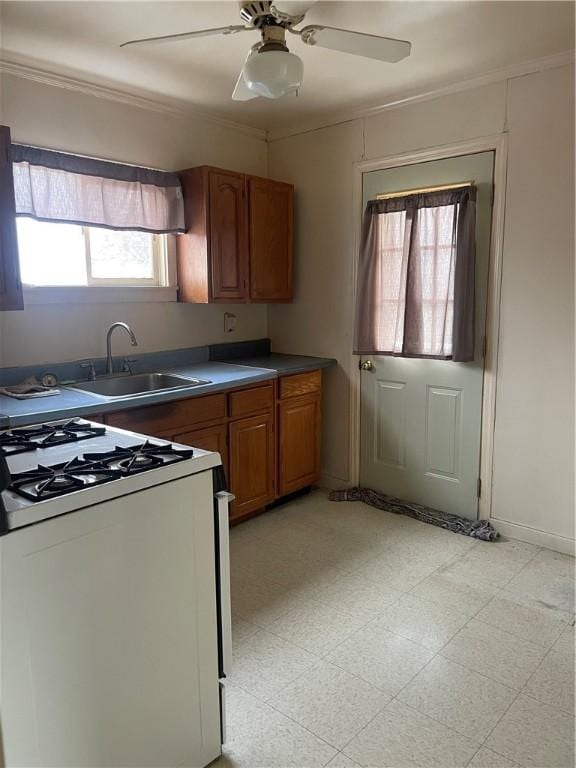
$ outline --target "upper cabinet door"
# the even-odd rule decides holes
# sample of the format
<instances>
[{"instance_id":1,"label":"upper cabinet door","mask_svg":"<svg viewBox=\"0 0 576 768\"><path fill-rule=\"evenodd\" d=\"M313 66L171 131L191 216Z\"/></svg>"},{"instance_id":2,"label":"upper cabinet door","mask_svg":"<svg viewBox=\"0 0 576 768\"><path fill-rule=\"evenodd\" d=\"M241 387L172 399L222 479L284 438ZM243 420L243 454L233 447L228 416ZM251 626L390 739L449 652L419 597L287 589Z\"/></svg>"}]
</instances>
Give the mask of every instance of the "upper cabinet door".
<instances>
[{"instance_id":1,"label":"upper cabinet door","mask_svg":"<svg viewBox=\"0 0 576 768\"><path fill-rule=\"evenodd\" d=\"M22 287L20 279L16 225L14 191L12 165L9 157L10 139L10 133L9 128L0 125L0 310L16 310L23 309Z\"/></svg>"},{"instance_id":2,"label":"upper cabinet door","mask_svg":"<svg viewBox=\"0 0 576 768\"><path fill-rule=\"evenodd\" d=\"M245 177L239 174L216 171L211 171L209 184L210 206L210 246L211 278L211 300L237 301L242 302L248 300L248 272L247 209L245 195Z\"/></svg>"},{"instance_id":3,"label":"upper cabinet door","mask_svg":"<svg viewBox=\"0 0 576 768\"><path fill-rule=\"evenodd\" d=\"M283 302L292 300L293 223L293 199L294 189L292 185L266 179L250 177L248 181L249 192L250 244L250 296L253 301L262 302Z\"/></svg>"}]
</instances>

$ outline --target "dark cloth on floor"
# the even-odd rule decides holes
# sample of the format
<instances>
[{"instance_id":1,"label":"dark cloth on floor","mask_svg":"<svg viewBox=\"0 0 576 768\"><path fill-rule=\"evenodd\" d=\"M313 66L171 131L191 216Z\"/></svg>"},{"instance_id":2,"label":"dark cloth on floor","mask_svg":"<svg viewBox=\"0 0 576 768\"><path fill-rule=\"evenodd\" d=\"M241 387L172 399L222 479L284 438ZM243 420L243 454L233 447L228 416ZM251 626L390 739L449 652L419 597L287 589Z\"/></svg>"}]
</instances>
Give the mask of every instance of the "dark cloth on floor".
<instances>
[{"instance_id":1,"label":"dark cloth on floor","mask_svg":"<svg viewBox=\"0 0 576 768\"><path fill-rule=\"evenodd\" d=\"M331 501L361 501L381 510L410 517L419 521L431 524L453 532L487 541L495 541L500 535L488 520L471 520L415 503L406 501L368 489L356 487L332 492L328 495Z\"/></svg>"}]
</instances>

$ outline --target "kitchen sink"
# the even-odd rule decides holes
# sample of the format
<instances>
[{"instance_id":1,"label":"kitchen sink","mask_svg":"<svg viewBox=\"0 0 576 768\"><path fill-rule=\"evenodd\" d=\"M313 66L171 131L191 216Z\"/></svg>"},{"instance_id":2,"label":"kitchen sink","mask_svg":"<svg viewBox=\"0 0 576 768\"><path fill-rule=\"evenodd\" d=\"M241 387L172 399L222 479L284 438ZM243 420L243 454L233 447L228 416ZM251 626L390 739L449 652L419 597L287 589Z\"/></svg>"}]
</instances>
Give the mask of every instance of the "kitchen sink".
<instances>
[{"instance_id":1,"label":"kitchen sink","mask_svg":"<svg viewBox=\"0 0 576 768\"><path fill-rule=\"evenodd\" d=\"M111 399L142 395L142 394L188 388L209 384L211 381L192 378L187 378L176 375L160 373L146 373L130 375L103 377L99 379L74 384L69 388L97 395Z\"/></svg>"}]
</instances>

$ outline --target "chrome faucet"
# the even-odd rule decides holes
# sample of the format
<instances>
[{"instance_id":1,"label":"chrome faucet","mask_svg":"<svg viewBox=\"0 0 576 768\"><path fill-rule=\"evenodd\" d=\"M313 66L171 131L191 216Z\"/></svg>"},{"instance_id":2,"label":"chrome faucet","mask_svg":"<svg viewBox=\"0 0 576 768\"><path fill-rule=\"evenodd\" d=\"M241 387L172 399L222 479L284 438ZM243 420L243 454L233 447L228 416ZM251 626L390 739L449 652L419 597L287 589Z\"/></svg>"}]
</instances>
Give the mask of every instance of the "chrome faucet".
<instances>
[{"instance_id":1,"label":"chrome faucet","mask_svg":"<svg viewBox=\"0 0 576 768\"><path fill-rule=\"evenodd\" d=\"M107 357L106 360L106 371L107 375L113 374L113 365L111 345L112 337L115 328L123 328L129 335L132 346L138 346L138 343L134 333L128 324L121 322L115 322L110 327L107 333L106 340Z\"/></svg>"}]
</instances>

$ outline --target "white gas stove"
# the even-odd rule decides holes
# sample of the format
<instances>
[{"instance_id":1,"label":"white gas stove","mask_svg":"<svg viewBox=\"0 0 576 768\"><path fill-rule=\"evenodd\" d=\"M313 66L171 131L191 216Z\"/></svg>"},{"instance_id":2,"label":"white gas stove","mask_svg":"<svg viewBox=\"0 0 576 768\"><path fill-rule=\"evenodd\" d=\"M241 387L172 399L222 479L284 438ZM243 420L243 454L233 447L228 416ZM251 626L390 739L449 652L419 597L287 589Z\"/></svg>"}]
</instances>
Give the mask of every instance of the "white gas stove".
<instances>
[{"instance_id":1,"label":"white gas stove","mask_svg":"<svg viewBox=\"0 0 576 768\"><path fill-rule=\"evenodd\" d=\"M223 683L230 664L230 608L228 534L228 494L224 489L220 455L79 419L53 422L0 432L0 556L1 568L0 705L3 748L0 763L7 766L203 766L219 756L223 726Z\"/></svg>"}]
</instances>

